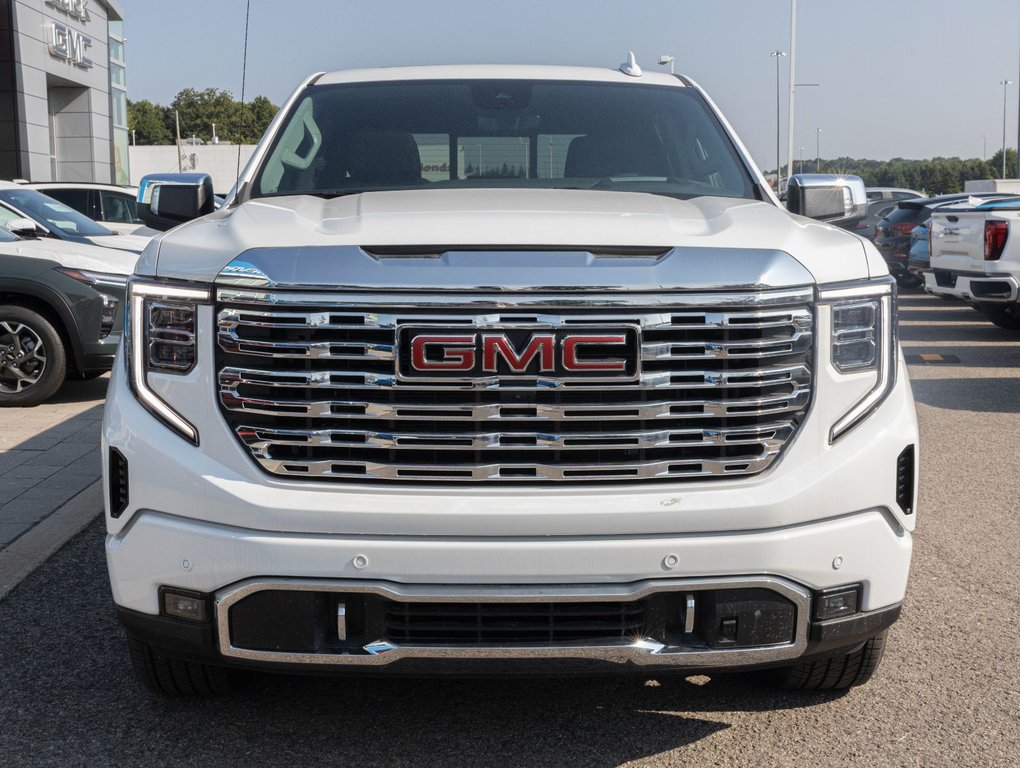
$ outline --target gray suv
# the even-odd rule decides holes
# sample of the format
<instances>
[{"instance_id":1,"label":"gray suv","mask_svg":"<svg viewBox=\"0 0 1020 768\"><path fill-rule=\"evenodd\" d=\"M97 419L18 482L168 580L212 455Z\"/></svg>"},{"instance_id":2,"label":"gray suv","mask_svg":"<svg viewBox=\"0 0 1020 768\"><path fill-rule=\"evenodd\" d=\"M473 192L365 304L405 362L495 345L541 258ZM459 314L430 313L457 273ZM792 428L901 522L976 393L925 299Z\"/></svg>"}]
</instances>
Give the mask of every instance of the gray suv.
<instances>
[{"instance_id":1,"label":"gray suv","mask_svg":"<svg viewBox=\"0 0 1020 768\"><path fill-rule=\"evenodd\" d=\"M123 301L127 276L133 269L135 255L129 252L40 238L24 238L0 228L0 407L34 406L50 398L68 377L89 378L100 375L111 368L123 327Z\"/></svg>"}]
</instances>

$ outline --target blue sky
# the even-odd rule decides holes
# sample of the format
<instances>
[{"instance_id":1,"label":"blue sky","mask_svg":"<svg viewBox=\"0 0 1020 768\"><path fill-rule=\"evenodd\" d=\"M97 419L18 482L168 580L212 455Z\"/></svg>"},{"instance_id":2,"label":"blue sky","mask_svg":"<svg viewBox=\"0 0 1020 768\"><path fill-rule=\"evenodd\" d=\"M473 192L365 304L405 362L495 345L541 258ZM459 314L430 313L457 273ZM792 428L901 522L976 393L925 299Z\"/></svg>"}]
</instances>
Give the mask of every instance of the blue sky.
<instances>
[{"instance_id":1,"label":"blue sky","mask_svg":"<svg viewBox=\"0 0 1020 768\"><path fill-rule=\"evenodd\" d=\"M655 68L659 54L675 54L678 70L698 80L718 103L762 167L775 166L776 69L770 50L789 50L789 0L512 0L252 0L246 95L264 94L279 104L304 75L314 71L369 66L447 63L534 63L616 66L633 49L643 67ZM948 156L981 157L985 133L990 157L1002 144L1002 78L1014 81L1007 94L1007 144L1017 144L1017 99L1020 77L1020 0L799 0L797 82L821 82L820 86L798 90L794 157L815 155L816 128L821 128L821 154L878 158ZM181 88L222 87L240 96L245 0L122 1L126 18L129 97L168 103ZM785 75L783 71L783 151L785 164Z\"/></svg>"}]
</instances>

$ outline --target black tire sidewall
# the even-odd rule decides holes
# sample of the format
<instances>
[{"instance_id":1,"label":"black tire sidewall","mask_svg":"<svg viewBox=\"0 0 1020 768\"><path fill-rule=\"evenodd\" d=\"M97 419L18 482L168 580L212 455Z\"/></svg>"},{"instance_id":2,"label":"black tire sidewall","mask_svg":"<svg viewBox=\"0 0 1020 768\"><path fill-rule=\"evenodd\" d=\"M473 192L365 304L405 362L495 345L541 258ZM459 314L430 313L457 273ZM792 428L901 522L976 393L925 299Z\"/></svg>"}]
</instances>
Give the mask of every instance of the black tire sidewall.
<instances>
[{"instance_id":1,"label":"black tire sidewall","mask_svg":"<svg viewBox=\"0 0 1020 768\"><path fill-rule=\"evenodd\" d=\"M984 314L987 319L998 327L1009 330L1020 330L1020 316L1015 305L999 305L986 303L976 305L977 309Z\"/></svg>"},{"instance_id":2,"label":"black tire sidewall","mask_svg":"<svg viewBox=\"0 0 1020 768\"><path fill-rule=\"evenodd\" d=\"M66 351L62 340L58 332L48 320L33 310L17 305L0 305L0 322L5 321L24 324L33 330L42 341L46 355L46 366L40 379L32 386L20 393L12 393L0 392L0 407L29 407L40 404L50 398L61 387L66 375Z\"/></svg>"}]
</instances>

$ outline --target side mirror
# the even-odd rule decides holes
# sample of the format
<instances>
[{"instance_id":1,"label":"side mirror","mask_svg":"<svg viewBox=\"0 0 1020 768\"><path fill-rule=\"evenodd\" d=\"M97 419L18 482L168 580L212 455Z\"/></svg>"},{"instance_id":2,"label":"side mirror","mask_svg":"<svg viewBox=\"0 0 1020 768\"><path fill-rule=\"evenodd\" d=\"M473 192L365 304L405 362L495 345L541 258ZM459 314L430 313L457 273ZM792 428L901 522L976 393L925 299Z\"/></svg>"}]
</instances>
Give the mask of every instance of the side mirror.
<instances>
[{"instance_id":1,"label":"side mirror","mask_svg":"<svg viewBox=\"0 0 1020 768\"><path fill-rule=\"evenodd\" d=\"M6 223L5 228L8 232L20 237L33 238L39 237L46 232L33 220L28 218L18 218L10 220Z\"/></svg>"},{"instance_id":2,"label":"side mirror","mask_svg":"<svg viewBox=\"0 0 1020 768\"><path fill-rule=\"evenodd\" d=\"M786 200L788 210L796 214L823 221L843 227L849 227L866 217L867 212L867 197L863 180L857 176L844 176L829 174L796 174L789 179Z\"/></svg>"},{"instance_id":3,"label":"side mirror","mask_svg":"<svg viewBox=\"0 0 1020 768\"><path fill-rule=\"evenodd\" d=\"M212 179L208 174L200 173L149 174L140 181L137 202L137 215L148 226L157 230L164 231L186 222L213 212L215 208Z\"/></svg>"}]
</instances>

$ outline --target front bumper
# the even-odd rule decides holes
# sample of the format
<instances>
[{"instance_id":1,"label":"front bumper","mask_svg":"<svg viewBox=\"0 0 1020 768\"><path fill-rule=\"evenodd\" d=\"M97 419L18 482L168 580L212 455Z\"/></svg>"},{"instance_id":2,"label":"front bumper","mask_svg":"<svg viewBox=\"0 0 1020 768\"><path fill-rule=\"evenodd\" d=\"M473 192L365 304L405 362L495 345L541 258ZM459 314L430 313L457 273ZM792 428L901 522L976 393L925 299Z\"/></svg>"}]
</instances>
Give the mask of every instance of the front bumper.
<instances>
[{"instance_id":1,"label":"front bumper","mask_svg":"<svg viewBox=\"0 0 1020 768\"><path fill-rule=\"evenodd\" d=\"M201 446L191 446L146 412L130 393L122 365L116 365L109 389L102 444L108 479L110 448L125 459L125 501L112 516L111 489L107 488L107 557L114 599L128 630L183 657L241 666L313 670L438 668L479 664L493 671L503 662L549 662L561 671L575 663L701 669L765 666L861 642L891 624L905 595L912 546L913 510L897 504L897 460L906 447L917 444L917 426L903 361L894 391L864 423L831 445L827 431L847 406L826 399L832 387L821 383L808 419L780 462L759 476L714 482L548 487L372 487L283 480L262 474L226 427L212 396L175 402L201 431ZM594 600L611 593L630 599L648 589L685 595L748 581L790 599L795 611L789 639L725 652L652 634L587 645L459 647L391 645L381 653L373 635L346 653L314 651L314 658L294 656L294 648L253 648L280 654L253 656L231 641L229 597L250 584L316 584L322 593L349 593L367 585L421 601L518 599L543 600L569 589L573 599ZM188 591L209 600L211 620L201 625L160 615L160 588ZM812 621L818 591L859 583L859 613L831 622Z\"/></svg>"},{"instance_id":2,"label":"front bumper","mask_svg":"<svg viewBox=\"0 0 1020 768\"><path fill-rule=\"evenodd\" d=\"M900 615L900 605L828 620L816 620L811 611L812 596L808 591L775 577L741 577L725 579L661 580L609 587L561 587L492 590L423 586L412 588L375 582L295 580L250 581L225 589L208 599L216 609L210 621L195 622L145 614L118 607L119 618L130 633L179 658L207 663L273 671L482 674L662 670L705 671L766 668L854 647L890 627ZM296 619L301 610L286 609L287 628L280 630L279 615L264 618L251 610L240 616L233 609L251 596L267 593L259 590L278 590L277 595L321 597L333 593L338 599L383 596L416 605L418 600L471 601L480 599L497 600L493 607L519 607L517 600L561 601L657 598L660 609L672 594L687 606L672 629L664 616L647 622L655 636L636 633L625 637L554 643L542 642L487 644L382 641L364 642L378 628L365 620L352 638L341 629L339 648L336 634L323 625L310 628ZM723 640L711 629L719 620L719 605L709 598L737 594L755 592L759 599L747 601L740 621L753 624L759 642ZM256 648L251 648L252 629L273 625ZM792 612L786 627L774 606L787 602ZM284 636L316 648L284 648ZM706 617L694 616L695 605L708 612ZM329 619L335 600L323 613ZM773 594L771 601L759 598L768 592ZM727 602L727 610L741 610ZM778 639L785 629L790 637Z\"/></svg>"},{"instance_id":3,"label":"front bumper","mask_svg":"<svg viewBox=\"0 0 1020 768\"><path fill-rule=\"evenodd\" d=\"M983 273L948 270L932 270L924 273L925 290L934 294L954 297L968 302L979 303L1016 303L1020 298L1020 284L1015 275L1008 273Z\"/></svg>"}]
</instances>

